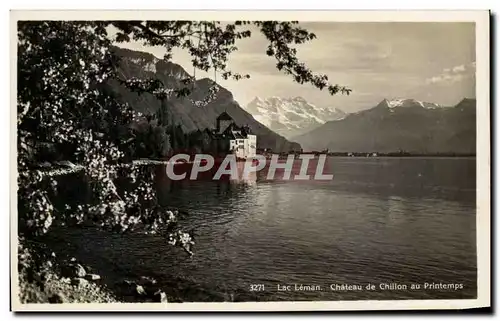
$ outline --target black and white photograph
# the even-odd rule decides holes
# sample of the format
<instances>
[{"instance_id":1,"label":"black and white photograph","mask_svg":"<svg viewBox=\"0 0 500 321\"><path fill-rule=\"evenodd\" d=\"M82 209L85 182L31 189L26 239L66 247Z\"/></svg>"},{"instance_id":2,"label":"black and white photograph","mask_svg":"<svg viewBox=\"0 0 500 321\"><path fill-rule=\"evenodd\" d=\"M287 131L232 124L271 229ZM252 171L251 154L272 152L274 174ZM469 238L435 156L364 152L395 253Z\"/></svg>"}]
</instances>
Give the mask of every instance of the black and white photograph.
<instances>
[{"instance_id":1,"label":"black and white photograph","mask_svg":"<svg viewBox=\"0 0 500 321\"><path fill-rule=\"evenodd\" d=\"M490 306L490 178L489 11L442 11L418 12L265 12L81 11L11 11L12 147L16 151L11 168L11 298L14 311L96 310L119 309L170 311L239 310L251 311L395 309L452 309Z\"/></svg>"}]
</instances>

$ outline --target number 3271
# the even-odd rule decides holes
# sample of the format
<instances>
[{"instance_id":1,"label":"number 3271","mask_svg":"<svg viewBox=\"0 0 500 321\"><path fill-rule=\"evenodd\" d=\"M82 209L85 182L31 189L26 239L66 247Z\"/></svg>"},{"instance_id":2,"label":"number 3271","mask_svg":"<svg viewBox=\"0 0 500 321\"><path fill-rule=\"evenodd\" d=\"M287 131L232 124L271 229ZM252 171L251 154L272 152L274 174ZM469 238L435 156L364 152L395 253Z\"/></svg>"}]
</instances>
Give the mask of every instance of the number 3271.
<instances>
[{"instance_id":1,"label":"number 3271","mask_svg":"<svg viewBox=\"0 0 500 321\"><path fill-rule=\"evenodd\" d=\"M264 284L251 284L250 287L250 291L264 291L265 289L265 288Z\"/></svg>"}]
</instances>

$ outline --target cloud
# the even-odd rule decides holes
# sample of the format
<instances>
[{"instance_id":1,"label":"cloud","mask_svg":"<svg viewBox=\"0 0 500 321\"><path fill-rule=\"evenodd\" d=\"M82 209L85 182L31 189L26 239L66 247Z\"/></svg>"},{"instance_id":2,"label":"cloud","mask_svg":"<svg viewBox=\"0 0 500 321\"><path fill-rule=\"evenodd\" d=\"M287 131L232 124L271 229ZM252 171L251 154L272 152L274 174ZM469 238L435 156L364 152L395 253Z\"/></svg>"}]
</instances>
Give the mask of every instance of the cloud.
<instances>
[{"instance_id":1,"label":"cloud","mask_svg":"<svg viewBox=\"0 0 500 321\"><path fill-rule=\"evenodd\" d=\"M459 73L464 71L466 70L466 66L464 65L461 65L453 67L452 71L455 73Z\"/></svg>"},{"instance_id":2,"label":"cloud","mask_svg":"<svg viewBox=\"0 0 500 321\"><path fill-rule=\"evenodd\" d=\"M426 84L448 83L452 83L457 82L474 77L475 77L476 66L476 62L470 62L472 63L459 65L451 68L445 68L441 74L426 79Z\"/></svg>"}]
</instances>

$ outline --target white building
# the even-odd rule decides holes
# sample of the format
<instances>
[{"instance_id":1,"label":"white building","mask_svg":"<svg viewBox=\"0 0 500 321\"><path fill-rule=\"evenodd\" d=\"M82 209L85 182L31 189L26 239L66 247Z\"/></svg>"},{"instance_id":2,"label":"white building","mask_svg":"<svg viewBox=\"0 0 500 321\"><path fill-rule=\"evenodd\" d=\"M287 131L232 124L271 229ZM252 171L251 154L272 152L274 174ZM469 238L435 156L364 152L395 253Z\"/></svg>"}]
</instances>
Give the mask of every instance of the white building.
<instances>
[{"instance_id":1,"label":"white building","mask_svg":"<svg viewBox=\"0 0 500 321\"><path fill-rule=\"evenodd\" d=\"M224 141L228 141L228 148L227 152L235 154L237 158L244 159L256 156L257 144L257 136L250 133L250 130L248 126L240 127L236 125L231 117L224 111L217 119L217 129L216 129L219 139L223 141L219 146L225 146Z\"/></svg>"},{"instance_id":2,"label":"white building","mask_svg":"<svg viewBox=\"0 0 500 321\"><path fill-rule=\"evenodd\" d=\"M256 154L256 147L257 137L256 135L248 134L245 139L237 136L233 139L230 140L230 151L234 153L237 158L241 158L245 159L250 157L254 157Z\"/></svg>"}]
</instances>

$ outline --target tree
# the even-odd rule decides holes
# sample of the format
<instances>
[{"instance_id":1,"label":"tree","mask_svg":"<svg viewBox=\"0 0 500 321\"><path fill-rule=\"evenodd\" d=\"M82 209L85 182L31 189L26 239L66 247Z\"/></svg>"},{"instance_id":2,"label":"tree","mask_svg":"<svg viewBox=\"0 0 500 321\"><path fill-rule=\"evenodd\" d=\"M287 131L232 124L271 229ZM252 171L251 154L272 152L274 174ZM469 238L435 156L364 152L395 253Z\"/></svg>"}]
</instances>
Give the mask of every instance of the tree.
<instances>
[{"instance_id":1,"label":"tree","mask_svg":"<svg viewBox=\"0 0 500 321\"><path fill-rule=\"evenodd\" d=\"M230 54L237 50L236 41L251 36L250 25L256 27L269 41L266 54L276 59L276 67L300 84L309 83L321 90L326 88L331 94L344 93L349 94L350 89L329 82L327 76L315 74L296 57L297 52L293 45L313 40L316 36L300 27L297 22L257 21L238 21L225 25L215 21L24 21L18 23L18 121L18 172L19 234L25 237L35 237L45 233L55 224L80 223L90 221L102 227L123 232L136 229L149 233L164 232L170 243L180 245L189 253L193 242L188 234L175 228L176 213L159 207L152 186L153 176L152 168L137 166L130 163L135 154L132 149L144 138L134 134L130 125L145 120L144 116L122 103L107 89L106 82L115 78L136 94L151 93L163 101L162 108L168 108L168 98L175 96L190 99L193 78L184 79L180 88L168 88L157 79L123 79L116 71L120 59L111 52L113 42L139 41L148 46L163 46L167 52L164 58L170 60L173 48L181 48L189 51L194 68L206 71L212 70L223 79L239 80L251 77L230 71L227 65ZM54 208L52 200L58 192L57 180L36 169L37 163L45 158L40 151L42 146L49 146L55 158L80 164L93 192L93 201L73 207ZM148 128L148 133L154 136L160 150L168 140L163 129ZM207 97L194 102L201 107L215 97L219 88L215 82ZM128 179L133 189L117 190L115 182L120 177ZM169 111L161 110L160 126L176 124L165 124ZM113 34L109 33L112 27L117 31Z\"/></svg>"},{"instance_id":2,"label":"tree","mask_svg":"<svg viewBox=\"0 0 500 321\"><path fill-rule=\"evenodd\" d=\"M333 95L339 93L349 94L351 89L329 82L328 76L314 73L303 63L297 57L297 50L292 46L314 40L317 36L300 27L298 21L237 21L223 25L218 21L112 21L108 23L118 30L114 38L117 43L133 40L141 42L147 46L161 46L166 49L165 60L171 60L173 48L181 48L187 50L192 58L192 63L195 68L207 71L213 70L215 75L219 74L224 79L232 78L237 81L251 76L247 74L243 75L228 69L227 62L231 54L237 50L236 42L240 39L251 37L252 33L249 28L252 24L265 36L269 43L265 54L276 58L276 68L288 75L296 82L303 84L308 83L321 90L326 89ZM159 80L153 79L143 83L137 79L121 80L133 90L140 92L153 92L160 98L171 95L188 96L193 78L183 80L186 86L178 89L164 88ZM218 88L214 86L206 99L209 100L215 96ZM207 101L197 101L198 105L203 105Z\"/></svg>"},{"instance_id":3,"label":"tree","mask_svg":"<svg viewBox=\"0 0 500 321\"><path fill-rule=\"evenodd\" d=\"M192 242L188 234L175 229L176 213L160 208L157 204L153 190L153 168L132 166L127 160L127 142L135 139L127 127L143 116L117 101L106 89L105 81L114 77L116 61L110 50L111 43L105 28L109 23L95 22L19 22L18 30L18 192L19 236L31 238L47 233L54 224L65 224L92 222L101 227L122 232L137 229L150 233L165 232L170 243L182 245L189 253ZM46 175L35 167L40 159L37 151L40 145L50 145L64 160L80 164L92 190L93 200L87 204L78 204L73 207L55 208L53 200L59 190L56 177ZM114 182L117 177L126 177L133 189L118 190ZM137 180L139 174L142 180Z\"/></svg>"}]
</instances>

